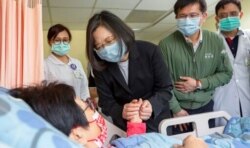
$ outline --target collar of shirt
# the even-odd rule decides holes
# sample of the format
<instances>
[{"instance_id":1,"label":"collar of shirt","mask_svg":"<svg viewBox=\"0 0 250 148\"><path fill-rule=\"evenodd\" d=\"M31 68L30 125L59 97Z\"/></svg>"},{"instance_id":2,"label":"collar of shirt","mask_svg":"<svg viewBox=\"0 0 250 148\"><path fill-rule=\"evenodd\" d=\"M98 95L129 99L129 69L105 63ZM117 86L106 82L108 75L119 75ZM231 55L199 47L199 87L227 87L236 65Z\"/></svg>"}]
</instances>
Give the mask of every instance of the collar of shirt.
<instances>
[{"instance_id":1,"label":"collar of shirt","mask_svg":"<svg viewBox=\"0 0 250 148\"><path fill-rule=\"evenodd\" d=\"M49 60L53 63L59 65L65 65L65 63L64 63L57 58L57 57L52 54L51 53L48 57ZM72 64L72 58L71 57L67 55L69 59L69 62L67 64L68 66L71 62Z\"/></svg>"},{"instance_id":2,"label":"collar of shirt","mask_svg":"<svg viewBox=\"0 0 250 148\"><path fill-rule=\"evenodd\" d=\"M240 28L239 28L237 33L235 37L238 36L244 35L244 33L242 29ZM220 33L226 38L224 35L224 33L223 35L220 31ZM233 37L234 38L229 38L232 40L235 38Z\"/></svg>"},{"instance_id":3,"label":"collar of shirt","mask_svg":"<svg viewBox=\"0 0 250 148\"><path fill-rule=\"evenodd\" d=\"M196 50L201 42L202 42L203 36L201 28L199 31L200 31L199 35L199 39L194 45L192 42L189 38L184 36L185 39L187 43L189 43L193 44L193 48L195 52Z\"/></svg>"}]
</instances>

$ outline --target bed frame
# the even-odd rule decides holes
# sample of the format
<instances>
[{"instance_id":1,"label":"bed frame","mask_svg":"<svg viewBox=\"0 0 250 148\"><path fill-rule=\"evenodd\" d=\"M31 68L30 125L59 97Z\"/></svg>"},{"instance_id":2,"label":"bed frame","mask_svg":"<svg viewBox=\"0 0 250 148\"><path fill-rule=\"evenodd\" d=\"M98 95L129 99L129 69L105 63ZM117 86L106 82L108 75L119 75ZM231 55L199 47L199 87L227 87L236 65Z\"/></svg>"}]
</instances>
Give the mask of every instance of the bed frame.
<instances>
[{"instance_id":1,"label":"bed frame","mask_svg":"<svg viewBox=\"0 0 250 148\"><path fill-rule=\"evenodd\" d=\"M199 137L214 133L216 132L221 133L223 132L225 126L221 126L212 128L209 128L208 123L209 119L223 118L228 121L231 117L229 114L224 111L218 111L216 112L212 112L199 114L195 115L191 115L183 117L179 117L167 119L162 120L159 126L159 132L165 135L166 135L177 138L182 140L183 139L189 135L194 135L198 137ZM180 124L189 123L191 122L192 123L194 131L186 133L174 135L168 135L167 132L167 127L176 125Z\"/></svg>"}]
</instances>

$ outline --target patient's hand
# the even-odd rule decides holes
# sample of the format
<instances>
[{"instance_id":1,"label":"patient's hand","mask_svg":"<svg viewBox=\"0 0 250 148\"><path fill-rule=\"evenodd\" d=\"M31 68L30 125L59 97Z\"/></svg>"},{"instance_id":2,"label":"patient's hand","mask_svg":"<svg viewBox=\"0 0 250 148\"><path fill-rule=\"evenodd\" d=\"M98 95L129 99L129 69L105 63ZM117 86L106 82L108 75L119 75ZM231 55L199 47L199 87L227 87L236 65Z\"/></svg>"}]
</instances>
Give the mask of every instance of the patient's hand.
<instances>
[{"instance_id":1,"label":"patient's hand","mask_svg":"<svg viewBox=\"0 0 250 148\"><path fill-rule=\"evenodd\" d=\"M190 135L183 140L183 145L174 145L174 148L208 148L208 145L201 139L191 135Z\"/></svg>"}]
</instances>

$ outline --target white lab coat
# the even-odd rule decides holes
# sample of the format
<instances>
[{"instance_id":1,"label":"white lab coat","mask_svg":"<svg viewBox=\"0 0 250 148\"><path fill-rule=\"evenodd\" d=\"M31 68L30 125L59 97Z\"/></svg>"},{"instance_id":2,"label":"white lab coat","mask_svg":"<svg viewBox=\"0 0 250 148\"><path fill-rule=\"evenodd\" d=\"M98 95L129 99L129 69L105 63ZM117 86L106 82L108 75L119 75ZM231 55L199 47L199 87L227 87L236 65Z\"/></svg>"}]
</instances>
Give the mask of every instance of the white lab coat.
<instances>
[{"instance_id":1,"label":"white lab coat","mask_svg":"<svg viewBox=\"0 0 250 148\"><path fill-rule=\"evenodd\" d=\"M88 88L88 81L85 73L83 70L82 65L79 60L69 57L69 63L66 64L61 61L58 59L52 54L51 55L50 54L46 60L45 58L44 65L44 72L45 80L49 81L47 82L52 82L56 81L70 85L74 88L76 95L77 96L84 100L90 96ZM74 69L72 69L71 64L75 64L76 68Z\"/></svg>"},{"instance_id":2,"label":"white lab coat","mask_svg":"<svg viewBox=\"0 0 250 148\"><path fill-rule=\"evenodd\" d=\"M238 43L238 47L236 57L234 58L232 53L225 39L224 38L224 43L233 69L233 73L232 78L229 83L223 86L216 88L214 95L214 109L215 111L219 110L223 110L227 112L232 116L236 116L238 117L240 116L240 112L239 101L241 104L242 110L242 114L245 118L246 116L250 117L250 65L246 63L250 61L250 31L245 31L241 30L237 33L241 34L239 37ZM216 123L219 124L219 122Z\"/></svg>"}]
</instances>

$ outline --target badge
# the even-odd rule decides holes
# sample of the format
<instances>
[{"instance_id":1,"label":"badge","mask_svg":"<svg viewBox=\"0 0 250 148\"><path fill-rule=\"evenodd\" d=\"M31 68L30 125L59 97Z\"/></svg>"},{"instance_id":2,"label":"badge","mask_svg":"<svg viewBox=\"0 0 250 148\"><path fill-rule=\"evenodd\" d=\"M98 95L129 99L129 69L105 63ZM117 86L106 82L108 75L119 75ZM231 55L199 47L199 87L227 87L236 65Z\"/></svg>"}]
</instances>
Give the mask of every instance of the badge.
<instances>
[{"instance_id":1,"label":"badge","mask_svg":"<svg viewBox=\"0 0 250 148\"><path fill-rule=\"evenodd\" d=\"M79 70L74 70L73 72L76 78L81 79L83 78L83 76Z\"/></svg>"},{"instance_id":2,"label":"badge","mask_svg":"<svg viewBox=\"0 0 250 148\"><path fill-rule=\"evenodd\" d=\"M246 59L245 58L245 63L247 67L250 67L250 49L248 49L248 53Z\"/></svg>"},{"instance_id":3,"label":"badge","mask_svg":"<svg viewBox=\"0 0 250 148\"><path fill-rule=\"evenodd\" d=\"M76 65L72 63L71 65L70 63L70 67L72 70L76 70L77 66Z\"/></svg>"}]
</instances>

